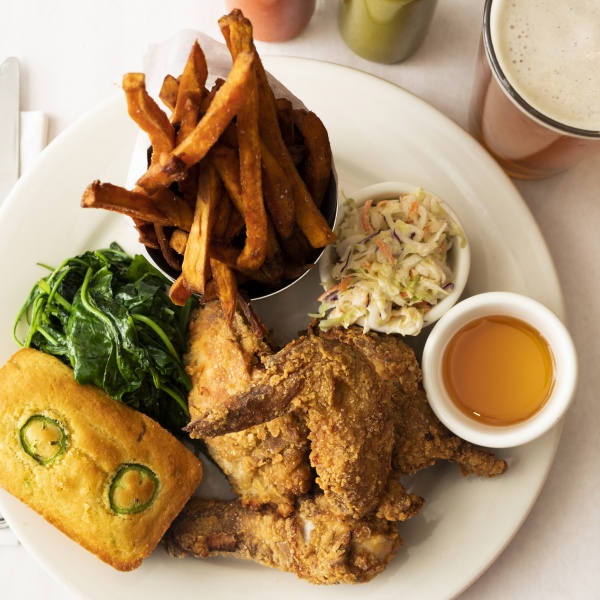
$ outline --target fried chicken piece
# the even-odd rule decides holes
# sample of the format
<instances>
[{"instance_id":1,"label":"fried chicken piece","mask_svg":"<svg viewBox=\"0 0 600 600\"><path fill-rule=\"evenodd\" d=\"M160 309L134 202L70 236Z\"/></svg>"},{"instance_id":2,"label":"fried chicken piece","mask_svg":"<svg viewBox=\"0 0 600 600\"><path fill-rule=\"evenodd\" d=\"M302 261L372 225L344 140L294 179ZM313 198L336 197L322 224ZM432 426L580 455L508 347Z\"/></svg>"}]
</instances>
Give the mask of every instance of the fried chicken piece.
<instances>
[{"instance_id":1,"label":"fried chicken piece","mask_svg":"<svg viewBox=\"0 0 600 600\"><path fill-rule=\"evenodd\" d=\"M499 459L491 452L463 440L449 431L439 420L431 408L421 383L421 371L413 350L397 336L379 334L375 332L364 333L362 329L354 326L349 328L333 328L325 332L319 330L317 325L313 325L310 330L314 335L343 342L357 349L371 362L379 376L389 384L394 408L395 444L393 456L393 468L401 474L411 474L430 466L442 459L457 463L464 475L475 474L479 476L492 477L503 473L507 467L506 461Z\"/></svg>"},{"instance_id":2,"label":"fried chicken piece","mask_svg":"<svg viewBox=\"0 0 600 600\"><path fill-rule=\"evenodd\" d=\"M394 416L395 427L398 432L394 457L394 467L401 473L410 474L433 465L441 459L456 463L464 476L472 474L485 477L492 477L504 473L508 467L506 461L498 458L490 451L470 443L451 433L439 420L428 403L425 392L422 388L413 396L402 395L401 393L394 394L395 404L398 408Z\"/></svg>"},{"instance_id":3,"label":"fried chicken piece","mask_svg":"<svg viewBox=\"0 0 600 600\"><path fill-rule=\"evenodd\" d=\"M255 371L251 383L245 391L229 399L226 406L221 404L212 407L185 429L197 436L216 436L245 429L292 411L303 418L309 431L308 436L311 443L310 460L317 473L317 482L334 511L359 518L375 511L387 489L394 443L394 430L389 386L385 384L362 354L344 343L311 336L293 341L277 354L263 357L265 372Z\"/></svg>"},{"instance_id":4,"label":"fried chicken piece","mask_svg":"<svg viewBox=\"0 0 600 600\"><path fill-rule=\"evenodd\" d=\"M273 502L283 515L292 510L296 497L306 493L312 485L313 476L308 459L309 445L307 428L295 414L287 414L265 424L225 436L204 439L210 454L226 475L234 492L240 496L245 504L256 506ZM237 312L232 323L228 323L218 302L212 302L196 310L190 323L188 349L185 358L186 369L192 380L193 388L188 399L192 420L210 408L226 405L230 397L246 387L257 369L262 370L261 358L272 353L271 347L257 336L241 313Z\"/></svg>"},{"instance_id":5,"label":"fried chicken piece","mask_svg":"<svg viewBox=\"0 0 600 600\"><path fill-rule=\"evenodd\" d=\"M245 507L237 500L224 501L193 498L174 522L163 540L168 553L178 558L189 554L201 558L222 554L253 560L263 565L294 573L300 578L316 584L357 583L367 582L384 570L402 544L395 524L376 517L366 517L359 520L334 514L323 496L304 496L299 500L296 510L287 517L282 517L269 505L256 510Z\"/></svg>"},{"instance_id":6,"label":"fried chicken piece","mask_svg":"<svg viewBox=\"0 0 600 600\"><path fill-rule=\"evenodd\" d=\"M425 501L422 497L417 494L407 492L400 480L399 474L392 469L389 475L385 491L377 506L375 516L391 521L401 522L416 516L424 505Z\"/></svg>"}]
</instances>

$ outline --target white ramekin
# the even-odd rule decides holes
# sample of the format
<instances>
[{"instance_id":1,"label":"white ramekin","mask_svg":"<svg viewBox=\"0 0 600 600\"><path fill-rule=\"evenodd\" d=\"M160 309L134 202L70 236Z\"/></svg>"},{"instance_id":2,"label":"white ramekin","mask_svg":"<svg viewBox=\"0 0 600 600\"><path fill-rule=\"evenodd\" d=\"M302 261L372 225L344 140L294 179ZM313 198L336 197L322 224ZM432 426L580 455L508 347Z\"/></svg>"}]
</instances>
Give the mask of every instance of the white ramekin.
<instances>
[{"instance_id":1,"label":"white ramekin","mask_svg":"<svg viewBox=\"0 0 600 600\"><path fill-rule=\"evenodd\" d=\"M449 204L432 192L423 188L426 193L438 199L440 204L459 226L464 236L464 244L455 243L448 254L448 263L454 275L452 292L432 307L423 317L425 327L436 321L451 307L457 302L464 290L469 276L471 257L468 239L463 226L459 217ZM362 188L350 195L358 207L362 206L367 200L371 199L375 202L387 199L396 199L402 195L412 193L422 187L413 183L401 182L383 182ZM337 261L337 256L334 243L326 248L319 264L320 281L326 291L335 284L331 274L334 266ZM345 216L345 204L339 204L336 227L337 234ZM386 327L372 329L384 333L389 333L393 332L390 328Z\"/></svg>"},{"instance_id":2,"label":"white ramekin","mask_svg":"<svg viewBox=\"0 0 600 600\"><path fill-rule=\"evenodd\" d=\"M578 377L578 361L573 341L565 325L552 311L539 302L526 296L510 292L488 292L473 296L462 301L449 310L434 326L425 344L422 360L423 382L430 405L438 417L453 433L470 442L492 448L514 447L531 441L547 432L561 420L571 403L576 390ZM481 317L494 315L514 317L528 323L540 333L549 345L554 359L554 384L549 398L539 410L527 419L511 425L491 425L480 422L461 411L453 402L445 387L443 377L443 357L446 347L456 332L470 322Z\"/></svg>"}]
</instances>

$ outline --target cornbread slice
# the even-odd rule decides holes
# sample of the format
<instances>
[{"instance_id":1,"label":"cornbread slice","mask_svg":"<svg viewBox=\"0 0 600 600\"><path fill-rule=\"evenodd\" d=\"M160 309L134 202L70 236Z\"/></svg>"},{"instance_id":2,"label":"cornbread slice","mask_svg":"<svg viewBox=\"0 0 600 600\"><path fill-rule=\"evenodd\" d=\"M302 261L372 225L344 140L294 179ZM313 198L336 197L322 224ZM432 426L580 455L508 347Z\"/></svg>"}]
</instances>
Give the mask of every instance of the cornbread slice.
<instances>
[{"instance_id":1,"label":"cornbread slice","mask_svg":"<svg viewBox=\"0 0 600 600\"><path fill-rule=\"evenodd\" d=\"M72 370L55 357L33 349L24 349L17 352L0 370L0 454L3 463L0 472L0 486L32 508L48 521L82 546L116 569L126 571L136 569L154 549L173 520L197 487L202 477L202 464L187 448L152 419L113 399L97 387L79 384L74 378Z\"/></svg>"}]
</instances>

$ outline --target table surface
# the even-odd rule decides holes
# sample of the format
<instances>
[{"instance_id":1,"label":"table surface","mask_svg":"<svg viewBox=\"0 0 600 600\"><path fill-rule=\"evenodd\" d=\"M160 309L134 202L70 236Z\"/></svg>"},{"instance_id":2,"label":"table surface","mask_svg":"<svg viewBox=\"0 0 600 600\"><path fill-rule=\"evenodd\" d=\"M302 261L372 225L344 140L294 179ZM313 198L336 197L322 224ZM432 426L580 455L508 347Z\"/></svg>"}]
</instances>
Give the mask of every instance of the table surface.
<instances>
[{"instance_id":1,"label":"table surface","mask_svg":"<svg viewBox=\"0 0 600 600\"><path fill-rule=\"evenodd\" d=\"M594 299L600 291L600 263L591 259L600 255L600 219L599 182L600 154L561 175L538 182L515 182L540 226L556 265L565 297L568 323L580 355L580 384L576 399L567 417L556 458L544 488L523 526L500 557L463 595L460 599L600 598L600 580L597 575L600 552L600 413L596 394L600 384L599 356L600 310ZM49 139L53 139L93 107L119 92L122 74L140 70L146 45L167 39L182 29L195 28L221 40L216 20L226 12L222 0L177 0L173 2L150 0L105 0L99 3L92 0L29 0L25 2L2 0L0 7L0 60L13 54L20 59L22 70L22 110L42 110L49 115ZM351 66L389 80L422 98L465 128L484 0L440 0L427 40L414 57L397 65L379 65L359 58L345 46L336 27L337 0L318 0L315 15L306 30L294 40L277 44L257 43L260 54L308 57ZM67 600L73 596L45 573L21 545L0 547L0 577L3 600L43 597L47 600Z\"/></svg>"}]
</instances>

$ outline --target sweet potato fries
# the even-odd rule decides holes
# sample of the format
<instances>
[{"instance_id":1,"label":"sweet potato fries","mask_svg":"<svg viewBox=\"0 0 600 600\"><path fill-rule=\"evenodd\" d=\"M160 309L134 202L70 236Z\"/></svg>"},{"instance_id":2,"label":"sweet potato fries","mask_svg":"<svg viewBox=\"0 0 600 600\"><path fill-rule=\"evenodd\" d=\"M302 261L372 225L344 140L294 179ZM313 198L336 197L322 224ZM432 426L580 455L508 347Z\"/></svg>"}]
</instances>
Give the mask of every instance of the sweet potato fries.
<instances>
[{"instance_id":1,"label":"sweet potato fries","mask_svg":"<svg viewBox=\"0 0 600 600\"><path fill-rule=\"evenodd\" d=\"M147 93L144 73L127 73L122 80L130 116L148 136L150 145L148 167L132 190L95 180L84 192L81 206L112 210L132 217L141 242L151 251L159 251L164 262L177 273L170 295L178 305L195 293L205 302L218 297L227 316L233 318L240 285L253 282L271 290L310 267L317 251L337 239L319 208L332 176L331 150L326 129L315 113L292 107L290 100L275 97L254 45L251 24L238 9L220 19L219 24L233 62L226 79L220 79L208 90L209 67L201 46L195 41L180 77L166 75L159 96L167 112Z\"/></svg>"}]
</instances>

